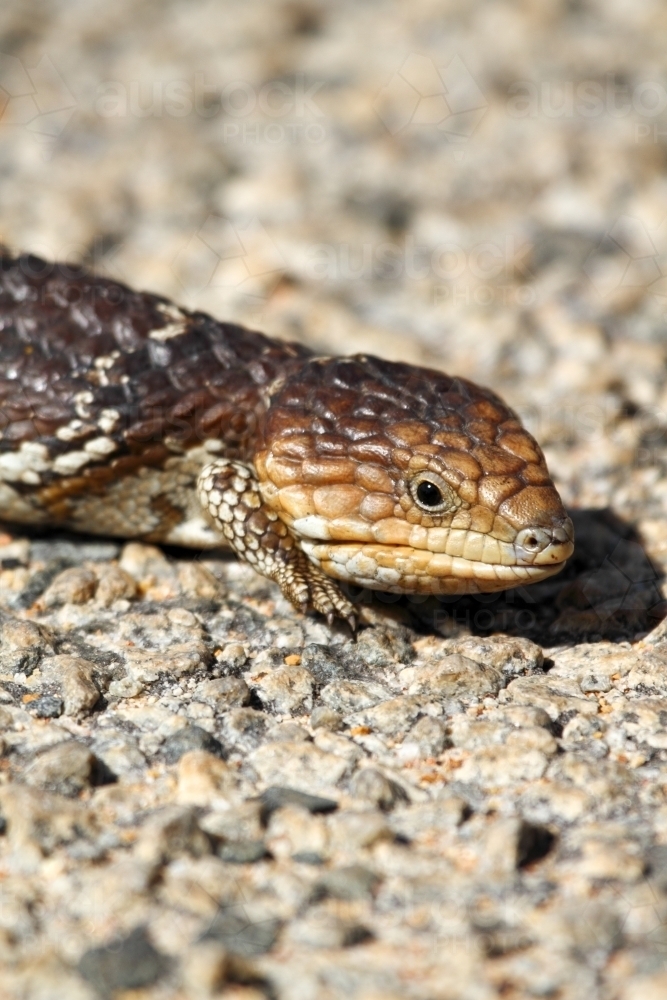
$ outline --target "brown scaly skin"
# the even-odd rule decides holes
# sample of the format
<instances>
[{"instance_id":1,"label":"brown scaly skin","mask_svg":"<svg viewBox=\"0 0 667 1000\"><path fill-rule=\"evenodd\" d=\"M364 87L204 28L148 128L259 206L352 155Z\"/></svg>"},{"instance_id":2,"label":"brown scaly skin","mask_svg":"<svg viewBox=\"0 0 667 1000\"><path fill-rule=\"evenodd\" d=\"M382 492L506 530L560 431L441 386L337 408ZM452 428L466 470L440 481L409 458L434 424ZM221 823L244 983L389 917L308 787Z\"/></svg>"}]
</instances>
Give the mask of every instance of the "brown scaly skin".
<instances>
[{"instance_id":1,"label":"brown scaly skin","mask_svg":"<svg viewBox=\"0 0 667 1000\"><path fill-rule=\"evenodd\" d=\"M204 547L226 543L260 572L274 580L297 607L353 619L353 608L334 580L401 593L460 593L500 590L538 580L559 571L573 550L572 526L548 474L542 452L513 412L491 391L435 371L364 356L343 359L315 357L306 349L178 308L166 300L68 266L8 255L0 259L0 517L22 523L57 524L82 531Z\"/></svg>"}]
</instances>

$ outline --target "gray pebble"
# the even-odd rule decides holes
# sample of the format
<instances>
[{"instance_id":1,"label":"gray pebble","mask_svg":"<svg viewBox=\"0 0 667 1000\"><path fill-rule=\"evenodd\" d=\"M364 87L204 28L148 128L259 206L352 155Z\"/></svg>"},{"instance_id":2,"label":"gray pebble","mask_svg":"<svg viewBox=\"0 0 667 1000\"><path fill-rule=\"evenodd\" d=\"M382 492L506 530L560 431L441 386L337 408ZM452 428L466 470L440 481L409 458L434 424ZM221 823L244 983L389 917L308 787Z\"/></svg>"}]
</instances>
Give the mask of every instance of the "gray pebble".
<instances>
[{"instance_id":1,"label":"gray pebble","mask_svg":"<svg viewBox=\"0 0 667 1000\"><path fill-rule=\"evenodd\" d=\"M124 938L116 939L105 946L88 949L81 958L78 965L78 970L83 978L92 985L104 998L120 990L140 989L157 982L166 975L170 965L169 960L155 948L148 936L144 927L137 927Z\"/></svg>"},{"instance_id":2,"label":"gray pebble","mask_svg":"<svg viewBox=\"0 0 667 1000\"><path fill-rule=\"evenodd\" d=\"M219 940L231 954L246 957L250 957L263 954L271 950L276 940L282 924L278 918L253 918L243 906L229 906L221 909L214 918L202 940Z\"/></svg>"},{"instance_id":3,"label":"gray pebble","mask_svg":"<svg viewBox=\"0 0 667 1000\"><path fill-rule=\"evenodd\" d=\"M283 722L268 729L266 735L268 740L278 742L303 742L310 741L312 738L309 732L303 727L294 722Z\"/></svg>"},{"instance_id":4,"label":"gray pebble","mask_svg":"<svg viewBox=\"0 0 667 1000\"><path fill-rule=\"evenodd\" d=\"M57 559L65 560L74 566L86 562L100 562L114 559L118 556L121 547L119 543L102 540L87 541L79 538L72 540L53 538L55 539L37 539L32 542L30 548L30 559L39 562L46 562Z\"/></svg>"},{"instance_id":5,"label":"gray pebble","mask_svg":"<svg viewBox=\"0 0 667 1000\"><path fill-rule=\"evenodd\" d=\"M424 707L424 699L420 697L403 696L398 698L390 699L372 707L348 716L348 721L351 726L366 726L387 736L396 736L407 731L422 712Z\"/></svg>"},{"instance_id":6,"label":"gray pebble","mask_svg":"<svg viewBox=\"0 0 667 1000\"><path fill-rule=\"evenodd\" d=\"M29 704L29 710L38 718L56 718L63 714L64 706L63 699L55 695L44 695Z\"/></svg>"},{"instance_id":7,"label":"gray pebble","mask_svg":"<svg viewBox=\"0 0 667 1000\"><path fill-rule=\"evenodd\" d=\"M332 682L324 687L320 693L320 699L325 706L344 715L367 708L386 700L390 697L390 692L379 684L372 682L340 679Z\"/></svg>"},{"instance_id":8,"label":"gray pebble","mask_svg":"<svg viewBox=\"0 0 667 1000\"><path fill-rule=\"evenodd\" d=\"M29 677L45 655L53 652L53 639L45 629L32 622L19 620L7 616L2 623L0 634L0 671L13 672L21 671Z\"/></svg>"},{"instance_id":9,"label":"gray pebble","mask_svg":"<svg viewBox=\"0 0 667 1000\"><path fill-rule=\"evenodd\" d=\"M287 938L291 944L310 949L332 949L345 948L365 942L373 937L368 928L361 924L345 920L319 907L315 907L303 917L293 922L290 926Z\"/></svg>"},{"instance_id":10,"label":"gray pebble","mask_svg":"<svg viewBox=\"0 0 667 1000\"><path fill-rule=\"evenodd\" d=\"M342 660L330 648L312 643L305 646L301 653L301 662L304 667L309 670L318 685L322 686L339 678L342 667Z\"/></svg>"},{"instance_id":11,"label":"gray pebble","mask_svg":"<svg viewBox=\"0 0 667 1000\"><path fill-rule=\"evenodd\" d=\"M254 749L259 746L265 738L269 717L263 712L250 708L236 708L225 713L223 720L223 729L225 737L229 742L241 750L246 751Z\"/></svg>"},{"instance_id":12,"label":"gray pebble","mask_svg":"<svg viewBox=\"0 0 667 1000\"><path fill-rule=\"evenodd\" d=\"M46 609L65 604L85 604L94 597L97 586L97 577L93 571L83 566L75 566L64 570L57 575L42 595L40 602L41 606Z\"/></svg>"},{"instance_id":13,"label":"gray pebble","mask_svg":"<svg viewBox=\"0 0 667 1000\"><path fill-rule=\"evenodd\" d=\"M273 786L268 788L261 794L262 812L263 822L267 822L273 812L285 806L295 806L313 814L334 812L338 807L338 803L334 800L321 796L306 793L297 789L287 787Z\"/></svg>"},{"instance_id":14,"label":"gray pebble","mask_svg":"<svg viewBox=\"0 0 667 1000\"><path fill-rule=\"evenodd\" d=\"M322 728L334 732L342 727L343 721L342 715L326 705L320 705L313 709L310 720L311 725L313 729Z\"/></svg>"},{"instance_id":15,"label":"gray pebble","mask_svg":"<svg viewBox=\"0 0 667 1000\"><path fill-rule=\"evenodd\" d=\"M437 757L449 743L446 726L442 720L425 714L413 725L406 737L406 741L416 743L422 756L428 756Z\"/></svg>"},{"instance_id":16,"label":"gray pebble","mask_svg":"<svg viewBox=\"0 0 667 1000\"><path fill-rule=\"evenodd\" d=\"M365 767L358 771L353 777L350 783L350 793L356 798L362 799L383 810L390 810L397 804L408 800L407 794L401 786L388 778L379 771L371 767Z\"/></svg>"},{"instance_id":17,"label":"gray pebble","mask_svg":"<svg viewBox=\"0 0 667 1000\"><path fill-rule=\"evenodd\" d=\"M318 852L304 850L296 852L291 855L291 860L300 864L304 864L316 866L324 864L325 858Z\"/></svg>"},{"instance_id":18,"label":"gray pebble","mask_svg":"<svg viewBox=\"0 0 667 1000\"><path fill-rule=\"evenodd\" d=\"M249 864L261 860L267 856L267 851L264 842L260 840L253 841L228 841L221 844L217 851L217 855L225 862L237 864Z\"/></svg>"},{"instance_id":19,"label":"gray pebble","mask_svg":"<svg viewBox=\"0 0 667 1000\"><path fill-rule=\"evenodd\" d=\"M447 701L458 698L464 698L468 703L473 696L479 699L489 695L495 695L503 687L505 682L500 671L493 667L482 665L461 654L452 654L436 663L415 667L407 673L409 694L423 694Z\"/></svg>"},{"instance_id":20,"label":"gray pebble","mask_svg":"<svg viewBox=\"0 0 667 1000\"><path fill-rule=\"evenodd\" d=\"M324 898L332 898L347 901L372 898L380 882L377 874L361 865L351 865L340 868L333 869L323 874L316 882L312 894L312 900L317 901Z\"/></svg>"},{"instance_id":21,"label":"gray pebble","mask_svg":"<svg viewBox=\"0 0 667 1000\"><path fill-rule=\"evenodd\" d=\"M210 854L212 850L211 838L200 828L196 809L187 807L167 806L152 813L143 823L135 849L137 858L152 865L161 865L183 855L198 857Z\"/></svg>"},{"instance_id":22,"label":"gray pebble","mask_svg":"<svg viewBox=\"0 0 667 1000\"><path fill-rule=\"evenodd\" d=\"M67 741L48 748L37 755L24 771L24 779L28 785L67 796L76 796L85 788L95 783L100 783L101 774L106 770L91 751L83 744L76 741ZM108 773L103 777L107 780L114 780Z\"/></svg>"},{"instance_id":23,"label":"gray pebble","mask_svg":"<svg viewBox=\"0 0 667 1000\"><path fill-rule=\"evenodd\" d=\"M377 627L365 629L359 633L356 645L349 655L351 662L357 661L365 667L377 668L399 664L405 665L411 662L415 656L415 652L410 640L410 635L407 630Z\"/></svg>"},{"instance_id":24,"label":"gray pebble","mask_svg":"<svg viewBox=\"0 0 667 1000\"><path fill-rule=\"evenodd\" d=\"M226 755L222 744L207 731L196 725L187 725L166 739L162 748L166 761L171 764L176 762L187 752L193 750L204 750L224 759Z\"/></svg>"},{"instance_id":25,"label":"gray pebble","mask_svg":"<svg viewBox=\"0 0 667 1000\"><path fill-rule=\"evenodd\" d=\"M243 706L247 705L250 699L250 691L245 681L241 678L229 676L205 681L197 687L197 698L213 707L216 712L224 712L230 708Z\"/></svg>"}]
</instances>

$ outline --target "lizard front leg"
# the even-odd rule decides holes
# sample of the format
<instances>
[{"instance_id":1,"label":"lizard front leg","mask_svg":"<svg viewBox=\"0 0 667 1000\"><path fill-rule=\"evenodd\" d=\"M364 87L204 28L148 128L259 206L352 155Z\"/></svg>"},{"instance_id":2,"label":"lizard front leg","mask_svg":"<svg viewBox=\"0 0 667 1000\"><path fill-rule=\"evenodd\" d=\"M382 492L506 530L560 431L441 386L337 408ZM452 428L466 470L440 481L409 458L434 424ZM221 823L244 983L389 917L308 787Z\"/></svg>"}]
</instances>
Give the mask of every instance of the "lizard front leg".
<instances>
[{"instance_id":1,"label":"lizard front leg","mask_svg":"<svg viewBox=\"0 0 667 1000\"><path fill-rule=\"evenodd\" d=\"M277 583L283 593L298 610L305 612L311 608L325 615L330 625L336 616L346 619L354 632L356 625L354 606L344 597L337 583L309 561L296 538L273 510L264 503L254 471L251 466L236 461L220 459L204 467L198 478L197 489L202 508L239 558L248 563L258 572Z\"/></svg>"}]
</instances>

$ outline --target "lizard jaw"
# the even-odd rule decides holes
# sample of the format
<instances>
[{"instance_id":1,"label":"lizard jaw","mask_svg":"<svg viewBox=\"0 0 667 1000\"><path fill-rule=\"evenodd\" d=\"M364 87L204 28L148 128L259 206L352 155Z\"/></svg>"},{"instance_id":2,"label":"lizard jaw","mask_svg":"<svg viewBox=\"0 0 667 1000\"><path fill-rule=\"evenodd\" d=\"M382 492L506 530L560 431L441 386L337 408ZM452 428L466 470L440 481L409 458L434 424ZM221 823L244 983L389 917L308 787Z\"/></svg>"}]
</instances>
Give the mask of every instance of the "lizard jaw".
<instances>
[{"instance_id":1,"label":"lizard jaw","mask_svg":"<svg viewBox=\"0 0 667 1000\"><path fill-rule=\"evenodd\" d=\"M455 594L491 592L533 583L551 576L561 571L573 549L572 542L556 543L553 547L548 560L532 565L513 564L507 565L483 562L401 545L396 546L371 544L325 543L301 539L301 546L309 558L328 575L361 587L398 593Z\"/></svg>"}]
</instances>

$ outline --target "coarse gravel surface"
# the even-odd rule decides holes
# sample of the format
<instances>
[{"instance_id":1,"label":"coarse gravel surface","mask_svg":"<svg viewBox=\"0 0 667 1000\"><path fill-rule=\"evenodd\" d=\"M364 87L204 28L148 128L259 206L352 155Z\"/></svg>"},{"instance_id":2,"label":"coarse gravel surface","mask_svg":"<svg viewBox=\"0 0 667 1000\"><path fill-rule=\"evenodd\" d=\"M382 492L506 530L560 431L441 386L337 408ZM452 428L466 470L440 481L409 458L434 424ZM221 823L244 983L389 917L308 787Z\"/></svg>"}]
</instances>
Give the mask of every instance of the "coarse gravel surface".
<instances>
[{"instance_id":1,"label":"coarse gravel surface","mask_svg":"<svg viewBox=\"0 0 667 1000\"><path fill-rule=\"evenodd\" d=\"M358 634L294 612L274 586L226 555L3 527L0 536L0 996L13 1000L518 1000L660 1000L667 995L667 248L665 6L653 0L351 2L29 0L0 7L0 234L7 245L59 259L82 260L108 275L328 353L367 352L442 368L490 386L516 408L540 442L577 530L577 550L562 575L526 589L457 600L355 595L366 622Z\"/></svg>"}]
</instances>

